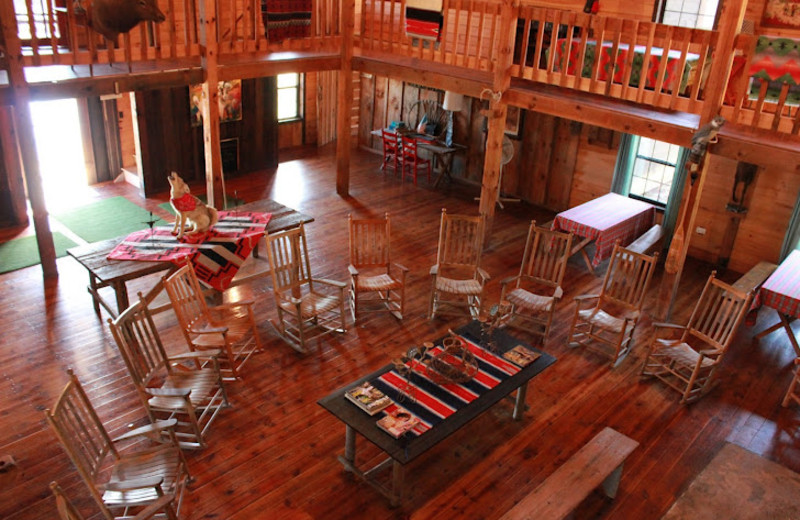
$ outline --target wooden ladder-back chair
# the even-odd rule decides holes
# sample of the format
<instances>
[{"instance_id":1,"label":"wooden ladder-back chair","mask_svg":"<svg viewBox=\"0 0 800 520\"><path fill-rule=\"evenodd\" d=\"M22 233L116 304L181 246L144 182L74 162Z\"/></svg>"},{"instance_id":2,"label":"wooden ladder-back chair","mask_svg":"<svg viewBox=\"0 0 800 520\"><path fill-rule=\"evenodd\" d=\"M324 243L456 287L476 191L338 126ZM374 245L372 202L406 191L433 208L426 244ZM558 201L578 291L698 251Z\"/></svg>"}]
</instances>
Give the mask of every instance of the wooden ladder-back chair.
<instances>
[{"instance_id":1,"label":"wooden ladder-back chair","mask_svg":"<svg viewBox=\"0 0 800 520\"><path fill-rule=\"evenodd\" d=\"M218 349L222 352L218 359L226 379L239 379L240 369L256 350L262 350L253 310L253 301L244 301L212 306L208 306L201 285L191 264L186 264L168 277L163 277L163 283L190 350L200 352L210 349Z\"/></svg>"},{"instance_id":2,"label":"wooden ladder-back chair","mask_svg":"<svg viewBox=\"0 0 800 520\"><path fill-rule=\"evenodd\" d=\"M615 244L610 262L604 278L600 294L596 295L582 295L575 298L576 308L569 335L569 344L574 345L581 345L611 356L613 366L617 365L631 350L633 342L633 335L641 314L647 289L657 261L658 253L650 256L630 251ZM586 303L593 303L593 307L585 307Z\"/></svg>"},{"instance_id":3,"label":"wooden ladder-back chair","mask_svg":"<svg viewBox=\"0 0 800 520\"><path fill-rule=\"evenodd\" d=\"M403 181L407 175L411 175L415 186L418 178L419 171L424 169L427 174L427 180L430 184L432 164L430 160L419 155L418 143L415 137L403 136L401 139L402 151L400 164L402 172Z\"/></svg>"},{"instance_id":4,"label":"wooden ladder-back chair","mask_svg":"<svg viewBox=\"0 0 800 520\"><path fill-rule=\"evenodd\" d=\"M122 517L129 518L151 506L158 504L168 495L176 496L176 508L179 512L186 486L190 479L186 463L174 432L175 420L159 421L133 429L113 439L106 430L75 374L68 369L69 381L52 408L45 411L45 416L67 454L74 464L100 509L105 519L112 520ZM177 518L177 513L169 506L166 511L169 518Z\"/></svg>"},{"instance_id":5,"label":"wooden ladder-back chair","mask_svg":"<svg viewBox=\"0 0 800 520\"><path fill-rule=\"evenodd\" d=\"M174 495L170 494L162 494L159 498L133 516L126 515L122 517L113 517L117 520L148 520L156 517L173 519L177 518L173 508ZM50 487L56 500L56 505L60 520L85 520L85 518L71 502L57 482L54 481L50 483ZM160 490L160 486L156 489Z\"/></svg>"},{"instance_id":6,"label":"wooden ladder-back chair","mask_svg":"<svg viewBox=\"0 0 800 520\"><path fill-rule=\"evenodd\" d=\"M437 314L464 315L477 319L480 313L484 287L489 275L479 266L483 248L484 220L482 216L449 215L444 208L442 211L436 264L429 269L432 277L432 288L429 306L429 318L433 319Z\"/></svg>"},{"instance_id":7,"label":"wooden ladder-back chair","mask_svg":"<svg viewBox=\"0 0 800 520\"><path fill-rule=\"evenodd\" d=\"M506 322L510 326L519 328L541 337L542 345L546 342L557 303L563 295L562 282L570 254L573 235L536 226L535 221L531 221L519 274L502 281L501 301L508 301L511 305L511 310Z\"/></svg>"},{"instance_id":8,"label":"wooden ladder-back chair","mask_svg":"<svg viewBox=\"0 0 800 520\"><path fill-rule=\"evenodd\" d=\"M642 369L642 375L657 377L682 394L681 403L685 404L698 399L710 390L713 376L750 306L752 293L739 290L715 278L716 273L712 272L685 327L668 323L654 323L655 333ZM681 332L677 339L667 338L670 332Z\"/></svg>"},{"instance_id":9,"label":"wooden ladder-back chair","mask_svg":"<svg viewBox=\"0 0 800 520\"><path fill-rule=\"evenodd\" d=\"M402 149L399 135L395 132L384 129L381 134L382 145L383 149L383 161L381 169L386 170L390 166L396 173L400 173L399 166Z\"/></svg>"},{"instance_id":10,"label":"wooden ladder-back chair","mask_svg":"<svg viewBox=\"0 0 800 520\"><path fill-rule=\"evenodd\" d=\"M390 242L391 232L390 219L388 213L381 219L353 219L352 215L348 216L349 232L349 253L350 263L348 267L350 278L348 294L352 315L355 322L359 312L389 312L398 319L402 319L405 305L405 282L408 268L402 265L390 262Z\"/></svg>"},{"instance_id":11,"label":"wooden ladder-back chair","mask_svg":"<svg viewBox=\"0 0 800 520\"><path fill-rule=\"evenodd\" d=\"M152 420L163 417L178 419L177 435L183 448L197 449L206 447L205 434L221 409L229 405L218 360L220 350L207 350L168 355L146 304L155 291L146 297L139 293L139 300L122 312L116 320L109 320L109 326L141 399L148 411Z\"/></svg>"},{"instance_id":12,"label":"wooden ladder-back chair","mask_svg":"<svg viewBox=\"0 0 800 520\"><path fill-rule=\"evenodd\" d=\"M320 278L312 278L304 228L303 224L299 226L279 233L267 235L267 247L278 317L278 321L274 325L281 337L291 346L300 352L305 354L307 342L332 332L346 332L344 291L346 287L346 283Z\"/></svg>"}]
</instances>

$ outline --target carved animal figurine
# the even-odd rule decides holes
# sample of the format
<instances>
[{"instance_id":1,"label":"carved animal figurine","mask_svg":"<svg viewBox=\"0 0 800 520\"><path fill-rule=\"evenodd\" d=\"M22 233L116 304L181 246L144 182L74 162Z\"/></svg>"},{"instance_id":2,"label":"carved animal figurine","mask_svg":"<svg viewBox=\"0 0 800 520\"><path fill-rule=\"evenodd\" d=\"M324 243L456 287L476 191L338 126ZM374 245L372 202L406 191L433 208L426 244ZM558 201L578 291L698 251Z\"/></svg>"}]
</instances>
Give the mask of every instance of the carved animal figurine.
<instances>
[{"instance_id":1,"label":"carved animal figurine","mask_svg":"<svg viewBox=\"0 0 800 520\"><path fill-rule=\"evenodd\" d=\"M695 133L692 138L692 147L690 153L689 160L694 163L698 163L706 151L708 143L713 143L717 141L717 134L726 121L723 117L718 115L714 117L711 121L699 129Z\"/></svg>"},{"instance_id":2,"label":"carved animal figurine","mask_svg":"<svg viewBox=\"0 0 800 520\"><path fill-rule=\"evenodd\" d=\"M116 43L119 33L126 33L142 21L152 21L158 23L163 22L166 18L164 14L159 8L155 0L76 0L74 4L74 12L79 15L85 14L88 26L109 40Z\"/></svg>"},{"instance_id":3,"label":"carved animal figurine","mask_svg":"<svg viewBox=\"0 0 800 520\"><path fill-rule=\"evenodd\" d=\"M177 173L173 172L167 177L171 187L170 194L170 203L176 213L176 219L172 234L177 235L178 239L182 238L185 232L192 234L203 233L207 231L218 222L218 213L216 209L207 205L190 193L190 188ZM192 227L186 230L187 223Z\"/></svg>"}]
</instances>

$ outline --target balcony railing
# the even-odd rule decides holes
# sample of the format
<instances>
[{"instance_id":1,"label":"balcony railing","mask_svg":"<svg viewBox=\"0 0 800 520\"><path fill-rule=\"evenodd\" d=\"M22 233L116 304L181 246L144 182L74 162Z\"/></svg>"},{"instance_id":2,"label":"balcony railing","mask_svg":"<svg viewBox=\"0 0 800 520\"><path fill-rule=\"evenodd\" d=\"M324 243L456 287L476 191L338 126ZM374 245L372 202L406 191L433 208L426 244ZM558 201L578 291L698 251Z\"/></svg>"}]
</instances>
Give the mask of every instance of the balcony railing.
<instances>
[{"instance_id":1,"label":"balcony railing","mask_svg":"<svg viewBox=\"0 0 800 520\"><path fill-rule=\"evenodd\" d=\"M786 133L800 133L800 110L794 101L800 94L785 83L777 95L764 84L759 91L749 88L749 71L757 37L739 34L733 49L718 49L718 33L633 20L613 18L548 8L524 6L513 8L514 49L510 73L513 77L593 93L642 105L697 114L701 113L707 96L705 90L712 60L733 58L732 74L720 112L731 122ZM154 63L163 60L199 63L203 25L200 14L201 0L156 0L166 19L163 23L142 22L114 44L88 28L71 0L14 0L24 66L128 63L128 69L140 62ZM416 38L406 33L406 0L361 0L356 5L354 45L364 53L403 56L480 71L492 71L500 58L499 48L508 35L501 35L501 3L496 0L443 0L442 23L438 41ZM220 62L277 51L313 51L340 52L343 22L341 0L312 0L310 36L276 42L266 39L261 0L218 0L209 4L216 7L216 40Z\"/></svg>"}]
</instances>

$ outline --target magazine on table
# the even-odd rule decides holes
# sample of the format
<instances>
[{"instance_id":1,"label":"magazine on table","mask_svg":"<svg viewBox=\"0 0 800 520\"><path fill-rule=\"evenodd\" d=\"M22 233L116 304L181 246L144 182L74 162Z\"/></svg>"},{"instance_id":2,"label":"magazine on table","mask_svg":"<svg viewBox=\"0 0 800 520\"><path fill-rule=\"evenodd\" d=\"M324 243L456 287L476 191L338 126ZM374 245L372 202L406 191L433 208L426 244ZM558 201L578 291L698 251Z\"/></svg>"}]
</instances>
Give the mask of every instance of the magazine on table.
<instances>
[{"instance_id":1,"label":"magazine on table","mask_svg":"<svg viewBox=\"0 0 800 520\"><path fill-rule=\"evenodd\" d=\"M374 415L394 402L382 392L374 387L369 382L365 382L360 385L353 388L345 392L345 397L357 405L370 415Z\"/></svg>"},{"instance_id":2,"label":"magazine on table","mask_svg":"<svg viewBox=\"0 0 800 520\"><path fill-rule=\"evenodd\" d=\"M504 358L521 367L525 367L540 357L541 354L525 347L521 345L517 345L503 354Z\"/></svg>"},{"instance_id":3,"label":"magazine on table","mask_svg":"<svg viewBox=\"0 0 800 520\"><path fill-rule=\"evenodd\" d=\"M399 438L419 424L419 419L403 408L398 406L387 412L386 415L377 421L377 425L382 429L394 437Z\"/></svg>"}]
</instances>

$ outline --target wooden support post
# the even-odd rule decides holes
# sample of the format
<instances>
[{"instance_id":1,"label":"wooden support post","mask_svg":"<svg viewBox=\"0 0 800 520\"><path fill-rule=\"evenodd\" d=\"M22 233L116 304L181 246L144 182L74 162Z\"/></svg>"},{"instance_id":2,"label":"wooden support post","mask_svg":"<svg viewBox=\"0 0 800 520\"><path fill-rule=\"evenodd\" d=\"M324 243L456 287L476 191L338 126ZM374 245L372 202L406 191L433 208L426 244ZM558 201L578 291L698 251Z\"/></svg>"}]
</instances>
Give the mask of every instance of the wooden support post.
<instances>
[{"instance_id":1,"label":"wooden support post","mask_svg":"<svg viewBox=\"0 0 800 520\"><path fill-rule=\"evenodd\" d=\"M12 226L27 226L29 222L27 212L26 196L23 178L24 173L17 150L18 146L18 138L13 116L13 109L9 106L0 107L0 147L3 151L3 162L8 184L8 190L10 194L10 207L5 209L4 215Z\"/></svg>"},{"instance_id":2,"label":"wooden support post","mask_svg":"<svg viewBox=\"0 0 800 520\"><path fill-rule=\"evenodd\" d=\"M17 139L31 206L38 247L44 279L58 277L54 243L48 220L48 214L45 202L29 104L30 100L28 85L24 74L20 39L17 36L16 18L13 7L13 2L0 2L0 26L5 41L0 44L6 50L8 66L8 79L14 94L14 121L17 132ZM12 149L5 153L13 153Z\"/></svg>"},{"instance_id":3,"label":"wooden support post","mask_svg":"<svg viewBox=\"0 0 800 520\"><path fill-rule=\"evenodd\" d=\"M342 35L341 64L338 81L337 132L337 169L336 188L337 194L343 197L349 195L349 180L350 152L351 112L353 100L352 56L353 52L353 37L355 14L355 0L343 0L342 5Z\"/></svg>"},{"instance_id":4,"label":"wooden support post","mask_svg":"<svg viewBox=\"0 0 800 520\"><path fill-rule=\"evenodd\" d=\"M208 204L217 208L224 208L224 177L222 169L220 141L218 86L219 78L218 59L217 22L216 4L215 0L201 0L199 4L200 14L200 32L201 64L204 72L203 97L201 101L201 109L203 116L203 133L207 198Z\"/></svg>"},{"instance_id":5,"label":"wooden support post","mask_svg":"<svg viewBox=\"0 0 800 520\"><path fill-rule=\"evenodd\" d=\"M493 91L490 97L489 117L479 210L480 214L485 218L484 237L490 236L495 212L495 207L500 188L502 161L502 142L504 134L507 111L507 105L502 99L502 95L508 88L510 84L516 21L513 8L514 0L502 0L500 8L501 19L499 32L500 38L499 42L500 47L496 55L493 83Z\"/></svg>"}]
</instances>

